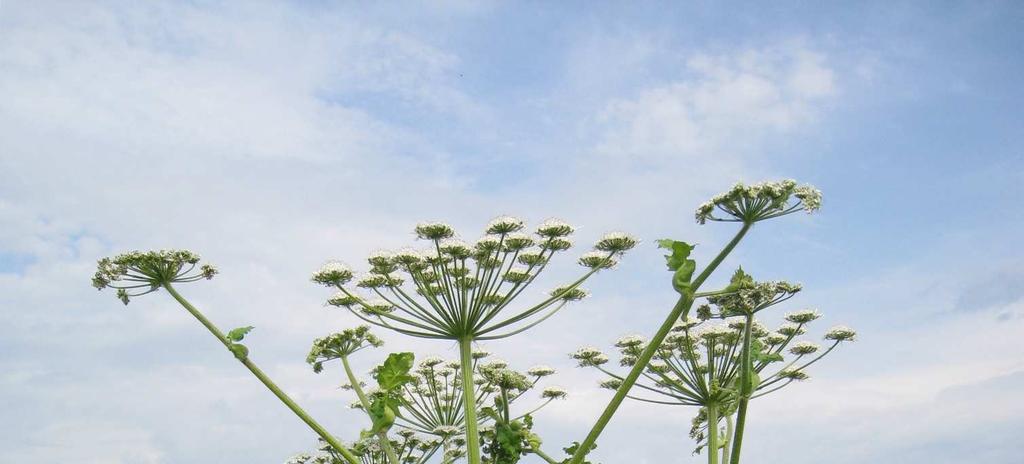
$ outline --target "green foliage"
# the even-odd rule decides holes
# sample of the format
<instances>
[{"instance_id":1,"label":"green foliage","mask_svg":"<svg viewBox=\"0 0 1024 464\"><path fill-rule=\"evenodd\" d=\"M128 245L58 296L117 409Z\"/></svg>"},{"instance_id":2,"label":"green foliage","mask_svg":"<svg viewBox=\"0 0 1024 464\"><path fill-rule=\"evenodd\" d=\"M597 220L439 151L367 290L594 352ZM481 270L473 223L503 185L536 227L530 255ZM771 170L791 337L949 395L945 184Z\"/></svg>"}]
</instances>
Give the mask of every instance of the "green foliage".
<instances>
[{"instance_id":1,"label":"green foliage","mask_svg":"<svg viewBox=\"0 0 1024 464\"><path fill-rule=\"evenodd\" d=\"M689 259L689 255L695 246L687 243L670 239L657 240L658 247L671 250L671 254L665 256L668 269L674 272L672 280L673 288L681 294L685 295L692 294L691 281L696 268L695 260Z\"/></svg>"},{"instance_id":2,"label":"green foliage","mask_svg":"<svg viewBox=\"0 0 1024 464\"><path fill-rule=\"evenodd\" d=\"M393 426L401 400L400 395L403 386L414 381L414 377L409 374L414 362L414 354L409 352L391 353L382 365L377 367L375 375L379 388L374 394L367 412L372 422L372 429L362 432L363 438L386 432Z\"/></svg>"},{"instance_id":3,"label":"green foliage","mask_svg":"<svg viewBox=\"0 0 1024 464\"><path fill-rule=\"evenodd\" d=\"M568 464L571 462L571 458L578 450L581 445L575 441L568 447L563 448L563 451L570 457L563 460L560 464ZM588 455L592 451L597 448L597 444L593 444L588 451ZM585 459L580 462L580 464L595 464Z\"/></svg>"},{"instance_id":4,"label":"green foliage","mask_svg":"<svg viewBox=\"0 0 1024 464\"><path fill-rule=\"evenodd\" d=\"M237 342L242 341L247 334L255 328L252 326L246 326L233 329L227 333L227 338L232 341Z\"/></svg>"},{"instance_id":5,"label":"green foliage","mask_svg":"<svg viewBox=\"0 0 1024 464\"><path fill-rule=\"evenodd\" d=\"M248 347L237 342L242 341L246 335L255 328L252 326L246 326L230 330L225 337L229 345L228 346L229 349L237 359L241 361L246 359L249 353Z\"/></svg>"},{"instance_id":6,"label":"green foliage","mask_svg":"<svg viewBox=\"0 0 1024 464\"><path fill-rule=\"evenodd\" d=\"M404 352L402 353L391 353L386 360L377 370L374 376L378 383L381 390L388 391L393 391L408 383L413 381L414 379L409 373L413 366L414 360L414 354L410 352Z\"/></svg>"}]
</instances>

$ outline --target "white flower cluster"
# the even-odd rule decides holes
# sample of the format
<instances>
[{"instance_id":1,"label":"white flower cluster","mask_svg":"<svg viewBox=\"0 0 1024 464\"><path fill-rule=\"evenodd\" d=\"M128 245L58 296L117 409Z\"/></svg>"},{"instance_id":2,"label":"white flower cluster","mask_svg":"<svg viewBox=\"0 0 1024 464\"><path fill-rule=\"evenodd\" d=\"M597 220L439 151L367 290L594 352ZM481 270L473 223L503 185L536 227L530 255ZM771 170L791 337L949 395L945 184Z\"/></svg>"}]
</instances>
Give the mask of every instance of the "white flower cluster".
<instances>
[{"instance_id":1,"label":"white flower cluster","mask_svg":"<svg viewBox=\"0 0 1024 464\"><path fill-rule=\"evenodd\" d=\"M547 399L564 399L567 395L567 391L560 387L550 386L552 387L546 387L542 392L541 397Z\"/></svg>"},{"instance_id":2,"label":"white flower cluster","mask_svg":"<svg viewBox=\"0 0 1024 464\"><path fill-rule=\"evenodd\" d=\"M765 182L749 185L737 183L729 191L715 196L710 200L700 205L694 214L698 223L703 224L708 220L754 222L791 213L800 210L810 213L819 209L821 205L821 192L809 185L799 186L791 179L777 182ZM719 218L714 215L717 210L729 215L731 219ZM790 201L795 198L795 202Z\"/></svg>"}]
</instances>

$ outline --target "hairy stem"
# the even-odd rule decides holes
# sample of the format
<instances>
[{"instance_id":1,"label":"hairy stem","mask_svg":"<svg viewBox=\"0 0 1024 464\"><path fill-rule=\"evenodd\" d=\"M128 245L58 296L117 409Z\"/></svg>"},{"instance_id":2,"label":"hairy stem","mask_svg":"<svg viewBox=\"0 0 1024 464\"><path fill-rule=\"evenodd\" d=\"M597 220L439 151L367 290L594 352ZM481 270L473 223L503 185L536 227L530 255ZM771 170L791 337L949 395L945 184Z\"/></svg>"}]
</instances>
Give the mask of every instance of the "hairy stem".
<instances>
[{"instance_id":1,"label":"hairy stem","mask_svg":"<svg viewBox=\"0 0 1024 464\"><path fill-rule=\"evenodd\" d=\"M691 291L682 295L652 339L638 358L636 363L625 378L613 397L585 439L580 445L569 464L580 464L593 446L602 432L646 367L657 350L676 322L684 313L688 313L694 301L693 296L700 286L711 274L740 241L750 228L752 224L746 222L732 240L728 243L691 284Z\"/></svg>"},{"instance_id":2,"label":"hairy stem","mask_svg":"<svg viewBox=\"0 0 1024 464\"><path fill-rule=\"evenodd\" d=\"M730 464L738 464L739 462L743 436L746 422L746 415L750 398L754 389L750 386L752 372L751 353L751 345L753 318L753 313L747 315L744 329L743 350L741 356L742 369L740 381L740 398L737 413L737 417L736 428L732 442L732 454Z\"/></svg>"},{"instance_id":3,"label":"hairy stem","mask_svg":"<svg viewBox=\"0 0 1024 464\"><path fill-rule=\"evenodd\" d=\"M467 457L469 464L481 464L481 451L478 430L475 391L473 379L472 338L468 336L459 340L461 363L460 369L462 376L463 399L465 414Z\"/></svg>"},{"instance_id":4,"label":"hairy stem","mask_svg":"<svg viewBox=\"0 0 1024 464\"><path fill-rule=\"evenodd\" d=\"M239 360L255 376L281 401L316 433L328 443L351 464L359 464L359 460L338 440L279 388L270 378L249 359L246 357ZM164 287L174 298L180 304L202 324L226 347L230 349L232 344L220 330L197 309L177 292L170 283L164 283Z\"/></svg>"},{"instance_id":5,"label":"hairy stem","mask_svg":"<svg viewBox=\"0 0 1024 464\"><path fill-rule=\"evenodd\" d=\"M539 447L532 447L531 449L533 453L542 458L546 462L550 464L559 464L559 461L556 460L542 451Z\"/></svg>"},{"instance_id":6,"label":"hairy stem","mask_svg":"<svg viewBox=\"0 0 1024 464\"><path fill-rule=\"evenodd\" d=\"M349 362L347 356L342 356L341 358L345 371L347 377L362 406L364 411L370 412L370 402L365 393L359 384L359 381L354 374ZM377 434L381 447L385 452L391 464L400 464L400 461L392 447L386 431L382 431Z\"/></svg>"}]
</instances>

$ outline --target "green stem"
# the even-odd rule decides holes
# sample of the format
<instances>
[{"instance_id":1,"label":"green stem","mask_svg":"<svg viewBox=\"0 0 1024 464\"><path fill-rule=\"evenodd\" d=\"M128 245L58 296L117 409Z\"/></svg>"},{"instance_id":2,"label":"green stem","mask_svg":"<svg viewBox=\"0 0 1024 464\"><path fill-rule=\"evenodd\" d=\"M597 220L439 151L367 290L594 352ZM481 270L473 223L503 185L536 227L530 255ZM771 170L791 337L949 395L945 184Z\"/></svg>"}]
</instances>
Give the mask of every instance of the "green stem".
<instances>
[{"instance_id":1,"label":"green stem","mask_svg":"<svg viewBox=\"0 0 1024 464\"><path fill-rule=\"evenodd\" d=\"M359 384L359 382L350 366L347 356L341 356L341 358L346 375L365 412L369 413L370 409L370 402L365 393ZM400 464L400 461L391 444L386 431L382 431L377 434L381 446L388 458L388 461L392 464Z\"/></svg>"},{"instance_id":2,"label":"green stem","mask_svg":"<svg viewBox=\"0 0 1024 464\"><path fill-rule=\"evenodd\" d=\"M746 423L746 415L750 398L754 389L750 386L752 372L751 353L751 342L752 336L753 314L747 314L744 332L743 349L741 356L741 360L743 367L740 382L740 398L737 413L736 429L732 442L732 454L730 464L739 464L743 435Z\"/></svg>"},{"instance_id":3,"label":"green stem","mask_svg":"<svg viewBox=\"0 0 1024 464\"><path fill-rule=\"evenodd\" d=\"M533 453L540 457L545 461L550 464L559 464L559 462L545 453L538 447L532 447L531 449Z\"/></svg>"},{"instance_id":4,"label":"green stem","mask_svg":"<svg viewBox=\"0 0 1024 464\"><path fill-rule=\"evenodd\" d=\"M709 464L718 464L719 443L718 442L719 435L718 426L718 409L717 404L711 403L706 406L707 410L708 434L708 460Z\"/></svg>"},{"instance_id":5,"label":"green stem","mask_svg":"<svg viewBox=\"0 0 1024 464\"><path fill-rule=\"evenodd\" d=\"M726 424L726 430L725 439L722 446L722 458L721 462L724 464L729 462L730 450L730 442L732 438L733 434L733 422L731 416L725 416Z\"/></svg>"},{"instance_id":6,"label":"green stem","mask_svg":"<svg viewBox=\"0 0 1024 464\"><path fill-rule=\"evenodd\" d=\"M316 421L286 394L259 368L246 357L239 360L255 376L294 413L316 433L334 448L351 464L360 464L358 459L335 437ZM179 303L201 323L226 347L230 349L232 344L220 330L197 309L177 292L170 283L164 283L164 287Z\"/></svg>"},{"instance_id":7,"label":"green stem","mask_svg":"<svg viewBox=\"0 0 1024 464\"><path fill-rule=\"evenodd\" d=\"M740 241L753 224L745 223L734 237L691 284L691 292L682 295L652 339L638 358L636 363L627 376L585 439L580 445L568 464L580 464L591 449L602 432L646 367L676 322L684 313L688 313L693 303L693 295L701 285Z\"/></svg>"},{"instance_id":8,"label":"green stem","mask_svg":"<svg viewBox=\"0 0 1024 464\"><path fill-rule=\"evenodd\" d=\"M481 451L478 430L475 391L473 380L472 338L468 336L459 340L461 360L460 368L462 375L463 401L465 412L467 458L469 464L481 464Z\"/></svg>"}]
</instances>

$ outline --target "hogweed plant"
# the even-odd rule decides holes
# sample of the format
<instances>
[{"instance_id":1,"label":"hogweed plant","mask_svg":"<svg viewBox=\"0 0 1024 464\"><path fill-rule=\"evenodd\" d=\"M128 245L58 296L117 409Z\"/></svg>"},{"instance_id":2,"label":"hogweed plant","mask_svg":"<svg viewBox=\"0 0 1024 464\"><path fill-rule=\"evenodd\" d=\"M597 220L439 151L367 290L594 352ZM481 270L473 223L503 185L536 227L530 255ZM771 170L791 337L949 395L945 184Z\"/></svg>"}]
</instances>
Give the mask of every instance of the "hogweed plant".
<instances>
[{"instance_id":1,"label":"hogweed plant","mask_svg":"<svg viewBox=\"0 0 1024 464\"><path fill-rule=\"evenodd\" d=\"M610 420L626 398L662 405L696 407L690 430L699 451L706 449L709 463L739 464L750 402L807 378L807 369L842 343L856 338L854 330L838 326L824 333L827 348L799 338L821 314L810 310L789 313L785 324L770 332L759 321L760 313L793 297L802 287L783 281L756 281L739 268L724 288L701 290L726 257L758 223L802 211L812 213L821 207L821 195L816 189L787 181L739 185L701 205L695 214L696 222L735 222L739 227L732 239L701 269L689 255L695 246L667 238L656 243L670 252L666 258L677 300L651 337L629 336L616 342L622 374L608 367L609 358L596 348L584 348L572 354L580 366L596 368L609 377L600 384L615 393L586 436L564 449L568 456L560 460L541 451L542 440L533 430L533 414L552 401L565 397L565 391L554 386L541 390L539 402L523 407L515 406L554 370L543 365L520 373L474 346L481 342L517 336L558 314L566 305L588 296L580 285L600 271L610 268L639 241L624 233L608 233L576 261L585 268L577 278L547 292L547 296L525 304L520 297L556 257L572 247L573 226L559 220L546 220L529 235L523 220L505 215L492 220L473 244L460 240L452 226L437 222L420 223L413 230L425 247L371 253L366 272L360 275L346 265L332 260L312 275L312 281L335 290L327 305L343 309L366 324L315 340L306 361L319 373L336 360L343 366L346 387L356 394L355 408L367 415L369 426L347 446L323 428L251 361L249 349L241 343L253 327L245 326L224 333L178 292L175 285L213 278L218 271L191 252L179 250L128 253L100 261L92 283L99 289L113 288L122 302L163 288L290 409L318 435L322 445L317 453L295 456L293 463L452 463L464 459L470 464L513 464L532 453L550 464L583 464ZM371 372L377 386L370 388L355 375L349 359L358 352L383 345L370 326L413 337L456 342L460 358L451 361L430 357L415 363L414 353L392 353Z\"/></svg>"}]
</instances>

